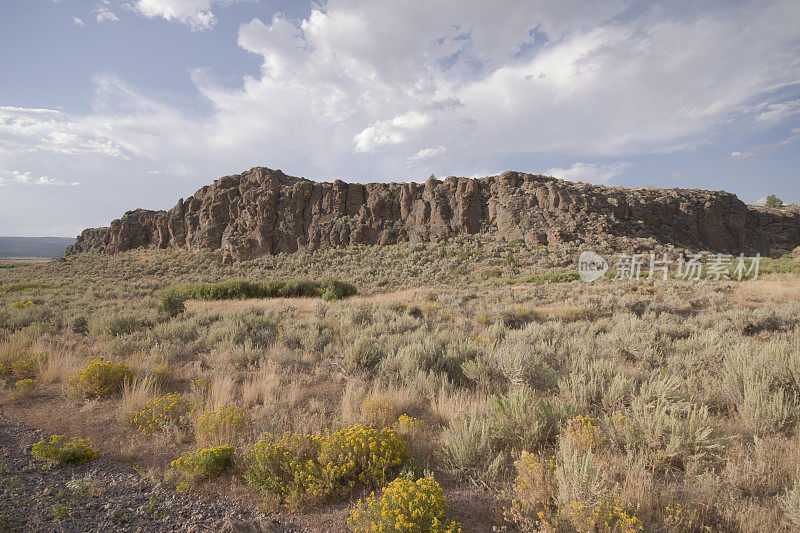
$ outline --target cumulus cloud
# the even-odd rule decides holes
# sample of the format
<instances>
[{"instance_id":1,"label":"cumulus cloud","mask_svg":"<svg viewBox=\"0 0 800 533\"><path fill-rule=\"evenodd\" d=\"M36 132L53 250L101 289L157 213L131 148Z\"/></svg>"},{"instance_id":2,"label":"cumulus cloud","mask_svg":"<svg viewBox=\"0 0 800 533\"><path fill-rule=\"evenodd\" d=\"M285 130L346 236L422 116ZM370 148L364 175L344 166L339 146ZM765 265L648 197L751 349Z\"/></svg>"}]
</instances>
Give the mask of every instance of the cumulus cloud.
<instances>
[{"instance_id":1,"label":"cumulus cloud","mask_svg":"<svg viewBox=\"0 0 800 533\"><path fill-rule=\"evenodd\" d=\"M30 171L22 172L14 170L0 173L0 186L9 185L15 185L50 186L78 186L80 182L69 182L56 179L45 176L33 177Z\"/></svg>"},{"instance_id":2,"label":"cumulus cloud","mask_svg":"<svg viewBox=\"0 0 800 533\"><path fill-rule=\"evenodd\" d=\"M212 72L198 68L191 73L196 88L209 102L211 111L202 117L187 116L172 105L145 97L113 76L98 76L91 114L76 116L56 110L0 108L0 155L25 153L92 154L107 158L147 160L147 168L191 175L195 170L228 172L261 163L293 173L318 177L396 177L435 157L446 159L451 173L473 173L475 168L506 167L507 154L548 154L580 162L546 171L570 179L607 182L625 170L625 163L597 164L590 161L626 160L628 155L689 149L708 141L709 133L761 112L764 124L795 109L782 106L778 92L800 80L800 63L797 59L796 0L756 1L697 6L691 16L674 16L665 8L628 10L628 2L583 0L478 2L468 1L330 0L313 8L305 19L295 20L278 15L269 20L254 19L239 27L238 46L259 58L262 68L235 88L217 85ZM212 27L215 8L231 2L208 0L137 0L132 6L144 16L182 22L198 30Z\"/></svg>"},{"instance_id":3,"label":"cumulus cloud","mask_svg":"<svg viewBox=\"0 0 800 533\"><path fill-rule=\"evenodd\" d=\"M566 168L552 168L545 171L543 174L566 180L587 182L598 184L605 184L622 173L631 166L631 163L625 162L618 162L607 164L595 164L589 163L577 162Z\"/></svg>"},{"instance_id":4,"label":"cumulus cloud","mask_svg":"<svg viewBox=\"0 0 800 533\"><path fill-rule=\"evenodd\" d=\"M111 9L109 0L101 0L92 11L95 13L97 22L99 23L108 22L115 22L119 20L117 16Z\"/></svg>"},{"instance_id":5,"label":"cumulus cloud","mask_svg":"<svg viewBox=\"0 0 800 533\"><path fill-rule=\"evenodd\" d=\"M589 2L506 2L501 6L459 2L408 2L331 0L297 23L278 16L267 23L256 19L240 28L239 45L262 58L261 77L246 77L241 90L218 89L207 77L197 76L198 87L215 104L225 134L217 133L218 141L241 147L277 134L276 146L306 145L317 138L330 149L326 159L358 165L361 157L378 171L395 170L412 161L407 156L412 146L448 146L448 156L490 157L504 153L569 153L574 155L614 157L632 153L684 150L706 141L706 132L735 118L754 99L767 99L775 88L796 82L800 71L792 46L797 36L792 20L792 2L744 3L728 9L702 11L692 18L674 18L657 9L620 22L626 4Z\"/></svg>"},{"instance_id":6,"label":"cumulus cloud","mask_svg":"<svg viewBox=\"0 0 800 533\"><path fill-rule=\"evenodd\" d=\"M418 132L426 128L431 122L430 116L415 111L394 117L390 120L378 121L363 130L354 136L355 152L369 152L383 146L399 144L407 140L414 132Z\"/></svg>"},{"instance_id":7,"label":"cumulus cloud","mask_svg":"<svg viewBox=\"0 0 800 533\"><path fill-rule=\"evenodd\" d=\"M133 6L139 13L149 18L162 18L168 21L176 21L189 25L193 31L202 31L210 29L216 24L217 18L211 9L216 5L228 5L242 0L137 0Z\"/></svg>"},{"instance_id":8,"label":"cumulus cloud","mask_svg":"<svg viewBox=\"0 0 800 533\"><path fill-rule=\"evenodd\" d=\"M72 20L73 24L79 27L83 27L84 25L84 23L82 19L78 17L74 16L73 15Z\"/></svg>"},{"instance_id":9,"label":"cumulus cloud","mask_svg":"<svg viewBox=\"0 0 800 533\"><path fill-rule=\"evenodd\" d=\"M421 149L417 152L407 158L412 164L417 164L430 159L441 155L446 152L446 148L444 146L440 146L436 148L427 148Z\"/></svg>"}]
</instances>

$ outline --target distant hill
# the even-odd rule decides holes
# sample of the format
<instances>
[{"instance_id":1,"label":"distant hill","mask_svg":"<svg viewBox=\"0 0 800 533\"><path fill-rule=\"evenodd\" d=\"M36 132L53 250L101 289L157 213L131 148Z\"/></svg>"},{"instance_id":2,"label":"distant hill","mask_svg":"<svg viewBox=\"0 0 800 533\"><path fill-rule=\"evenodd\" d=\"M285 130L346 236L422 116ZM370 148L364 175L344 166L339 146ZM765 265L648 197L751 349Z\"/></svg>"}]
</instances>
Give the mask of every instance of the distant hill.
<instances>
[{"instance_id":1,"label":"distant hill","mask_svg":"<svg viewBox=\"0 0 800 533\"><path fill-rule=\"evenodd\" d=\"M6 237L0 236L0 257L60 257L64 255L65 247L73 243L75 239L60 237Z\"/></svg>"},{"instance_id":2,"label":"distant hill","mask_svg":"<svg viewBox=\"0 0 800 533\"><path fill-rule=\"evenodd\" d=\"M476 179L449 177L442 181L432 177L424 183L323 183L285 175L281 171L258 167L241 174L218 179L167 211L131 210L105 228L86 229L67 250L67 255L88 251L114 253L142 247L219 250L226 262L263 256L353 245L386 245L402 242L440 242L460 234L488 233L509 240L520 239L530 246L569 242L582 243L596 242L619 248L632 239L644 239L691 249L731 253L791 250L800 245L800 211L792 208L774 209L746 205L736 195L721 191L608 187L570 182L544 176L507 171L499 175Z\"/></svg>"}]
</instances>

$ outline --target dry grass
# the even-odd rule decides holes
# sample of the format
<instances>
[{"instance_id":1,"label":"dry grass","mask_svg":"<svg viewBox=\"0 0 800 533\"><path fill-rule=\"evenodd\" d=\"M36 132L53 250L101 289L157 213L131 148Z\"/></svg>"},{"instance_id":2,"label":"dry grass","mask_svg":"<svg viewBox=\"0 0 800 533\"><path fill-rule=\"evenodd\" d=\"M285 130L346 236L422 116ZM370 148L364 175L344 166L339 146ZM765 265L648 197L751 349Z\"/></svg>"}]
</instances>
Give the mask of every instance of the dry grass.
<instances>
[{"instance_id":1,"label":"dry grass","mask_svg":"<svg viewBox=\"0 0 800 533\"><path fill-rule=\"evenodd\" d=\"M280 398L281 394L282 376L276 365L267 365L260 368L242 382L242 401L245 406L249 407L260 404L262 405L275 402Z\"/></svg>"},{"instance_id":2,"label":"dry grass","mask_svg":"<svg viewBox=\"0 0 800 533\"><path fill-rule=\"evenodd\" d=\"M119 413L118 417L121 423L128 424L132 416L144 409L148 401L154 398L158 395L159 389L152 379L146 377L127 381L123 385L122 393L119 408Z\"/></svg>"},{"instance_id":3,"label":"dry grass","mask_svg":"<svg viewBox=\"0 0 800 533\"><path fill-rule=\"evenodd\" d=\"M201 411L217 411L232 404L236 400L237 392L237 378L233 375L226 373L219 372L211 376L208 384L207 389L202 396L201 407Z\"/></svg>"},{"instance_id":4,"label":"dry grass","mask_svg":"<svg viewBox=\"0 0 800 533\"><path fill-rule=\"evenodd\" d=\"M302 318L315 315L319 306L327 304L320 298L273 298L259 299L210 300L187 300L185 304L187 311L201 312L216 311L226 313L254 308L267 310L276 312L292 318ZM371 305L402 304L410 306L424 306L427 301L427 296L435 291L431 289L416 288L397 291L379 292L371 295L350 297L347 301L348 305L360 306Z\"/></svg>"},{"instance_id":5,"label":"dry grass","mask_svg":"<svg viewBox=\"0 0 800 533\"><path fill-rule=\"evenodd\" d=\"M37 379L43 383L66 383L70 377L81 368L85 362L83 358L71 352L65 353L51 353L39 361L38 374Z\"/></svg>"},{"instance_id":6,"label":"dry grass","mask_svg":"<svg viewBox=\"0 0 800 533\"><path fill-rule=\"evenodd\" d=\"M0 282L95 283L87 291L31 293L37 305L8 310L12 296L0 294L0 361L39 353L36 376L43 384L26 402L5 402L17 374L7 375L0 399L5 414L32 422L49 431L95 438L103 452L146 467L163 478L171 459L208 441L176 426L147 438L123 422L156 395L179 391L192 401L194 417L232 405L247 408L249 426L222 437L236 440L240 453L263 433L319 433L357 423L387 426L402 412L425 421L425 429L406 439L416 475L431 471L443 486L454 517L473 531L514 528L501 517L511 495L520 442L536 443L534 453L556 458L562 471L568 467L560 454L559 425L550 436L535 434L554 415L540 399L557 409L569 402L577 414L595 418L609 445L592 453L598 476L574 490L594 502L604 491L635 511L647 531L740 531L781 530L786 514L777 501L796 480L800 446L793 399L800 389L800 321L800 277L771 275L755 282L690 283L672 280L637 285L629 282L502 284L525 274L563 268L564 250L526 248L522 245L460 242L444 246L414 245L385 249L328 251L301 259L291 256L226 267L211 257L192 258L172 252L154 251L20 267L0 273ZM313 299L240 300L188 302L187 312L172 318L158 313L152 293L167 282L336 274L358 283L365 294L332 304ZM138 376L117 397L81 402L64 396L62 383L89 359L98 356L127 360ZM291 520L313 531L345 531L345 516L359 495L356 491L338 500L293 514ZM502 460L496 476L485 464L467 465L479 474L451 477L440 455L444 447L480 462L468 452L478 449ZM81 320L97 321L128 314L141 319L132 331L98 337L80 331ZM673 524L665 505L674 503L705 513L700 524ZM234 479L222 479L201 489L257 499ZM162 363L172 375L159 392L146 376ZM504 400L524 384L537 400L521 406ZM472 413L488 432L469 434L463 415ZM498 266L512 247L522 266ZM493 395L506 401L501 414L488 399ZM479 275L491 269L491 280Z\"/></svg>"},{"instance_id":7,"label":"dry grass","mask_svg":"<svg viewBox=\"0 0 800 533\"><path fill-rule=\"evenodd\" d=\"M740 283L730 284L733 291L735 301L744 306L754 308L761 307L768 302L782 303L791 302L800 302L800 278L790 275L772 274L757 280L750 280Z\"/></svg>"}]
</instances>

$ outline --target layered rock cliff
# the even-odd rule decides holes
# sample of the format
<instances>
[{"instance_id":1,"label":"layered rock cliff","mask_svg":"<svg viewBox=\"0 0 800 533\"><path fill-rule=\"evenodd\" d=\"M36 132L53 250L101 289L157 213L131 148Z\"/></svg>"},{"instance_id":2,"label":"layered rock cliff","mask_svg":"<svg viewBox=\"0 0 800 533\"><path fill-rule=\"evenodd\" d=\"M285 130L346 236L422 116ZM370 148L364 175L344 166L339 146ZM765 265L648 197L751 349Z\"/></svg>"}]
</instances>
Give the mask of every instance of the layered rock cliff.
<instances>
[{"instance_id":1,"label":"layered rock cliff","mask_svg":"<svg viewBox=\"0 0 800 533\"><path fill-rule=\"evenodd\" d=\"M508 171L496 176L475 179L450 177L442 181L431 178L426 183L324 183L288 176L277 170L258 167L238 175L222 177L167 211L135 210L112 222L109 228L86 229L66 251L67 255L88 251L114 253L147 246L221 250L226 262L269 254L359 244L383 245L401 242L441 241L460 233L488 232L507 239L521 238L530 245L591 240L596 236L652 238L659 242L689 248L733 253L789 250L800 245L800 212L794 209L780 210L749 206L728 192L687 189L628 189L569 182L542 176Z\"/></svg>"}]
</instances>

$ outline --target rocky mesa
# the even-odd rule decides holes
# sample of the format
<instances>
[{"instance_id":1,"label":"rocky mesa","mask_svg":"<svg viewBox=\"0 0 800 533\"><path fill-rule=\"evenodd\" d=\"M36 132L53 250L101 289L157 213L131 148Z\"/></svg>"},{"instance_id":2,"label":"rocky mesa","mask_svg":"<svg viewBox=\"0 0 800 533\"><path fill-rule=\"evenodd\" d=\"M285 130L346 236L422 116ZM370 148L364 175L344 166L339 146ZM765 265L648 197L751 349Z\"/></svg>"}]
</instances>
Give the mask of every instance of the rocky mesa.
<instances>
[{"instance_id":1,"label":"rocky mesa","mask_svg":"<svg viewBox=\"0 0 800 533\"><path fill-rule=\"evenodd\" d=\"M441 181L432 177L424 183L374 183L316 182L283 174L280 170L258 167L241 174L222 177L166 211L136 209L113 221L109 227L84 230L66 250L67 255L90 251L114 253L141 247L179 247L194 251L203 249L220 250L226 262L273 254L357 244L382 245L404 242L443 241L457 234L487 232L506 239L522 239L529 244L596 241L597 236L612 238L647 238L663 244L727 253L785 251L800 245L800 212L796 208L776 209L745 205L736 195L722 191L610 187L570 182L543 176L510 171L483 178L449 177Z\"/></svg>"}]
</instances>

